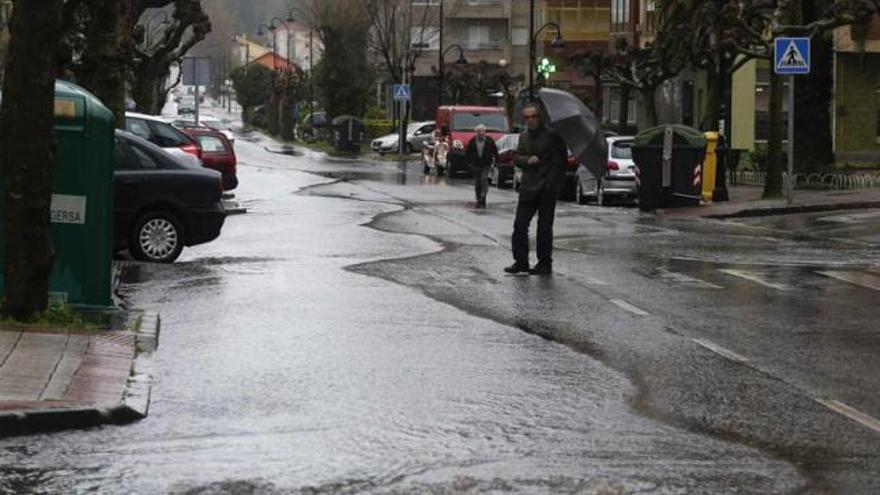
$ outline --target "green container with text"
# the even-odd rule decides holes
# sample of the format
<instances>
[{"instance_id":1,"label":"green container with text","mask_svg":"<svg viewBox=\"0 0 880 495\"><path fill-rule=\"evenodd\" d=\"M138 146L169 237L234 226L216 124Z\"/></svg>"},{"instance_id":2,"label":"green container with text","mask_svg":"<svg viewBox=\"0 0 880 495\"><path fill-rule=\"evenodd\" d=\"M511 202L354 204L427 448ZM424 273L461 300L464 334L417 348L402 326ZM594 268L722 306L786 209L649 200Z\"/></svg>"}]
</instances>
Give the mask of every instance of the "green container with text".
<instances>
[{"instance_id":1,"label":"green container with text","mask_svg":"<svg viewBox=\"0 0 880 495\"><path fill-rule=\"evenodd\" d=\"M55 88L55 125L56 161L51 213L52 234L55 253L54 263L50 281L50 297L52 301L83 307L112 307L113 200L114 117L111 111L89 92L71 83L58 81ZM5 267L5 216L3 202L0 201L0 265ZM4 292L4 281L0 276L0 295Z\"/></svg>"}]
</instances>

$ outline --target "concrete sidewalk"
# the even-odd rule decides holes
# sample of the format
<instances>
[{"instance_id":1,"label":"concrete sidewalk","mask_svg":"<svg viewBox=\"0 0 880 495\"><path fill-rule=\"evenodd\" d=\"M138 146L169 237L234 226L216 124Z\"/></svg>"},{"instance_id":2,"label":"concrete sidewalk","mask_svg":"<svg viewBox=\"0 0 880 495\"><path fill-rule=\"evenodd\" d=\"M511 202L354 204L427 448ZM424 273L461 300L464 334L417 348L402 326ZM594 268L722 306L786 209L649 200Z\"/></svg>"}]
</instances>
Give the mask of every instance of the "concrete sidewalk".
<instances>
[{"instance_id":1,"label":"concrete sidewalk","mask_svg":"<svg viewBox=\"0 0 880 495\"><path fill-rule=\"evenodd\" d=\"M150 386L148 372L138 359L140 353L155 349L159 328L158 315L140 313L129 319L128 330L79 332L54 329L25 329L0 326L0 436L92 426L107 423L124 423L144 418L148 411Z\"/></svg>"},{"instance_id":2,"label":"concrete sidewalk","mask_svg":"<svg viewBox=\"0 0 880 495\"><path fill-rule=\"evenodd\" d=\"M870 189L847 191L829 191L795 190L793 205L788 205L785 198L773 199L762 199L763 188L751 186L734 186L729 188L730 201L702 205L697 207L659 209L657 213L664 216L677 217L734 218L840 210L880 208L880 189Z\"/></svg>"}]
</instances>

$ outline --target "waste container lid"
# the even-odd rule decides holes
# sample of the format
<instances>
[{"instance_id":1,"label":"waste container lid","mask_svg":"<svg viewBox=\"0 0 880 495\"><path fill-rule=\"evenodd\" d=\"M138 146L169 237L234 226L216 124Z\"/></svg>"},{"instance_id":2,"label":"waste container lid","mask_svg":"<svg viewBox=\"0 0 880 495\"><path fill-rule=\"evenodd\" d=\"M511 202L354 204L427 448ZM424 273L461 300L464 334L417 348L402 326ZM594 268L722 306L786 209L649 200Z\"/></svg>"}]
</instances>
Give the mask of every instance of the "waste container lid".
<instances>
[{"instance_id":1,"label":"waste container lid","mask_svg":"<svg viewBox=\"0 0 880 495\"><path fill-rule=\"evenodd\" d=\"M706 138L702 132L691 127L677 124L668 124L659 126L645 130L635 136L633 144L634 147L653 145L662 145L664 133L667 127L672 127L674 135L679 139L675 139L676 144L685 143L690 146L699 147L706 147Z\"/></svg>"}]
</instances>

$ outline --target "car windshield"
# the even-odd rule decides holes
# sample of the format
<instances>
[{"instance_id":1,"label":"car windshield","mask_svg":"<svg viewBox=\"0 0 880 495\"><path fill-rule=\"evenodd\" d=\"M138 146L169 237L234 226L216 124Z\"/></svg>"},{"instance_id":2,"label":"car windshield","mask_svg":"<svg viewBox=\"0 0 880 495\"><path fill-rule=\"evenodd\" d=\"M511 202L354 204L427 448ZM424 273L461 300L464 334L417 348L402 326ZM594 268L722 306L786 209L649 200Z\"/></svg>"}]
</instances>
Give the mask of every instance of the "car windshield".
<instances>
[{"instance_id":1,"label":"car windshield","mask_svg":"<svg viewBox=\"0 0 880 495\"><path fill-rule=\"evenodd\" d=\"M506 116L502 113L496 112L487 113L473 112L463 112L455 114L453 122L453 130L460 131L473 131L477 125L484 124L489 132L508 132L509 128Z\"/></svg>"},{"instance_id":2,"label":"car windshield","mask_svg":"<svg viewBox=\"0 0 880 495\"><path fill-rule=\"evenodd\" d=\"M626 140L628 141L616 141L612 143L611 150L611 157L619 159L632 159L632 141Z\"/></svg>"}]
</instances>

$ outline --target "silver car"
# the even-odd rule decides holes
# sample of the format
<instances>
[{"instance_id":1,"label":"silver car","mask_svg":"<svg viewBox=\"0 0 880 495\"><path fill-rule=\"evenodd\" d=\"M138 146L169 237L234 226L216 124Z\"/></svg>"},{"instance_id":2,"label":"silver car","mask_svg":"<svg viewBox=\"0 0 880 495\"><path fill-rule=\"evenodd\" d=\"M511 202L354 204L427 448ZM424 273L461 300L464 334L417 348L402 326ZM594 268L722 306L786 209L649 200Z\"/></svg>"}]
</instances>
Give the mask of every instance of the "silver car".
<instances>
[{"instance_id":1,"label":"silver car","mask_svg":"<svg viewBox=\"0 0 880 495\"><path fill-rule=\"evenodd\" d=\"M433 121L410 123L407 128L407 136L406 153L421 152L427 143L431 141L435 127L435 123ZM371 149L379 155L396 152L398 148L398 133L393 133L374 139L371 144Z\"/></svg>"},{"instance_id":2,"label":"silver car","mask_svg":"<svg viewBox=\"0 0 880 495\"><path fill-rule=\"evenodd\" d=\"M578 167L577 176L577 196L580 204L586 204L593 198L601 206L608 206L612 199L631 199L637 197L637 189L635 179L635 164L632 158L632 151L633 137L629 136L606 137L608 152L605 176L596 178L583 163Z\"/></svg>"}]
</instances>

